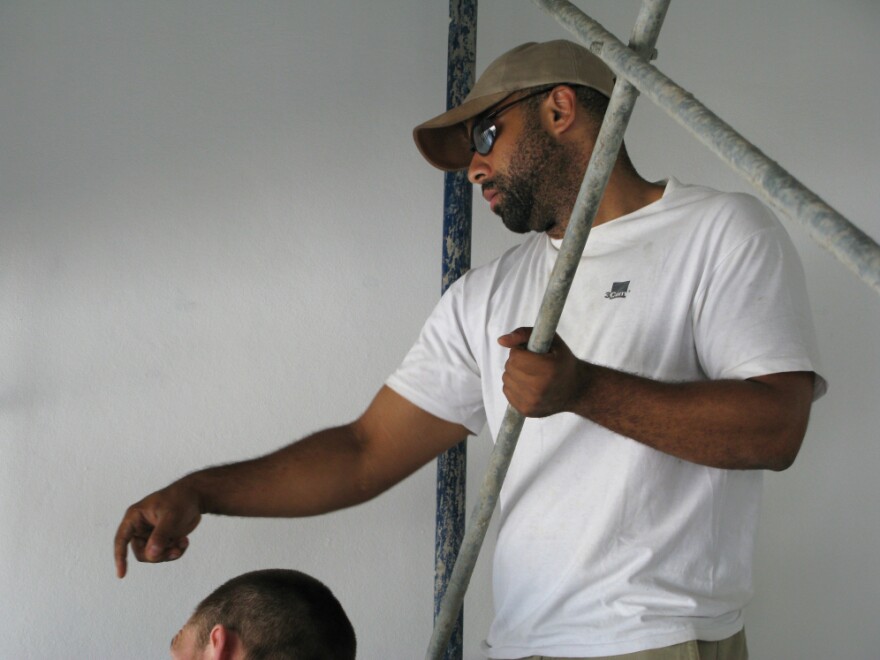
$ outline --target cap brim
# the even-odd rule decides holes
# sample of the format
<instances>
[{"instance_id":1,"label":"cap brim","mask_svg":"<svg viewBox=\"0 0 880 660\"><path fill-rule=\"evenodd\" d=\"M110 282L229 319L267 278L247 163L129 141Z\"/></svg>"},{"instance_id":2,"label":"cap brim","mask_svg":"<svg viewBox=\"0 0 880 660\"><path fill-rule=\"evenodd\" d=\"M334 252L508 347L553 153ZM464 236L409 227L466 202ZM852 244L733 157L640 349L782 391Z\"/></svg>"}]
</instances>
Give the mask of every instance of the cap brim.
<instances>
[{"instance_id":1,"label":"cap brim","mask_svg":"<svg viewBox=\"0 0 880 660\"><path fill-rule=\"evenodd\" d=\"M419 151L428 162L439 169L446 171L457 171L468 167L472 157L470 139L465 122L479 115L511 94L510 90L495 93L468 100L456 107L415 127L413 131L413 137Z\"/></svg>"}]
</instances>

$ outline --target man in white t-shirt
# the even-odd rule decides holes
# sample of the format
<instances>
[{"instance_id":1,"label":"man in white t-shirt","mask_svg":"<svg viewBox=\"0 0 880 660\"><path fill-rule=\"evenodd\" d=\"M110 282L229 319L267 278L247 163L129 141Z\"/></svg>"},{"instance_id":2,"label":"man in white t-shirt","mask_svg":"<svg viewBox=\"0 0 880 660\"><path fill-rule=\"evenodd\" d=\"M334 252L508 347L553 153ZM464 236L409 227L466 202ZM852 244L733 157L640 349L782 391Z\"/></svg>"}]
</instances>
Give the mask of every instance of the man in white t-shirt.
<instances>
[{"instance_id":1,"label":"man in white t-shirt","mask_svg":"<svg viewBox=\"0 0 880 660\"><path fill-rule=\"evenodd\" d=\"M763 469L785 470L795 459L805 432L812 400L824 393L825 382L816 372L815 342L800 264L785 232L770 212L748 195L726 195L673 180L654 184L641 178L622 149L599 207L593 230L550 351L537 356L524 348L582 179L613 84L611 72L585 48L562 40L520 46L491 63L462 104L414 129L416 144L429 163L447 171L463 169L510 230L531 234L522 245L462 278L444 295L406 359L357 421L317 433L259 459L195 472L130 506L114 539L118 575L125 575L128 544L139 561L165 561L180 558L201 515L305 516L353 505L379 494L487 423L494 436L508 402L528 418L501 495L500 527L494 566L496 617L485 643L490 658L589 657L659 659L690 657L746 658L742 611L751 594L751 561Z\"/></svg>"}]
</instances>

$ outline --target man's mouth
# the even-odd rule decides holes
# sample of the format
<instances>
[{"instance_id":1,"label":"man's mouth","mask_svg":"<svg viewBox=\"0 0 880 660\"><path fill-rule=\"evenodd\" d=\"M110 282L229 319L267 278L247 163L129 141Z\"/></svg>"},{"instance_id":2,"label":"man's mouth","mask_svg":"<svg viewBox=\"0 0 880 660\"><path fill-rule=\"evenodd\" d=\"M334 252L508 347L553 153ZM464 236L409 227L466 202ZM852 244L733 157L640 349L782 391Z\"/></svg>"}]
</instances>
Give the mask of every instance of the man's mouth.
<instances>
[{"instance_id":1,"label":"man's mouth","mask_svg":"<svg viewBox=\"0 0 880 660\"><path fill-rule=\"evenodd\" d=\"M499 192L496 188L492 187L483 187L482 194L485 200L488 202L490 210L494 212L496 206L499 201Z\"/></svg>"}]
</instances>

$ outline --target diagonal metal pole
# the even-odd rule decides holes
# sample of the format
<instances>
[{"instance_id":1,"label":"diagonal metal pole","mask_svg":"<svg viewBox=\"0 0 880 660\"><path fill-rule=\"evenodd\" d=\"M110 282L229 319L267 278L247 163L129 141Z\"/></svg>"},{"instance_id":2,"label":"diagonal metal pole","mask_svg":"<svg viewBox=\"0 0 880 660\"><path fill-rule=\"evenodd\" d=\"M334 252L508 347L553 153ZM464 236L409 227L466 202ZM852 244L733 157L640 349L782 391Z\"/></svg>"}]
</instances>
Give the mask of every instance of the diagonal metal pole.
<instances>
[{"instance_id":1,"label":"diagonal metal pole","mask_svg":"<svg viewBox=\"0 0 880 660\"><path fill-rule=\"evenodd\" d=\"M615 87L568 224L564 239L550 278L528 346L532 352L546 353L554 336L562 310L592 226L593 221L616 159L638 92L625 79L618 79ZM508 405L481 489L479 500L472 513L464 540L437 617L426 656L427 660L438 660L442 658L459 611L524 422L523 416ZM652 55L670 0L644 0L631 40L631 46L642 58Z\"/></svg>"},{"instance_id":2,"label":"diagonal metal pole","mask_svg":"<svg viewBox=\"0 0 880 660\"><path fill-rule=\"evenodd\" d=\"M880 245L777 164L685 90L644 60L635 56L615 37L594 20L566 0L534 0L535 4L556 17L557 21L600 57L619 77L623 77L638 89L640 93L660 107L732 168L752 184L769 204L803 225L813 240L828 251L880 295Z\"/></svg>"}]
</instances>

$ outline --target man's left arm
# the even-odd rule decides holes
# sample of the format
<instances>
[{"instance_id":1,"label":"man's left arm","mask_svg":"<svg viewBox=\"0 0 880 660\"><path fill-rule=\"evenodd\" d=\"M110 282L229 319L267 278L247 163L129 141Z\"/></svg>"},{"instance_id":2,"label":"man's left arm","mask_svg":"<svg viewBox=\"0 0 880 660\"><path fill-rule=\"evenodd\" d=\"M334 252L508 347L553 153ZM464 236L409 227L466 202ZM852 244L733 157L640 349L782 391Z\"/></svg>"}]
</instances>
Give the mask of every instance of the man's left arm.
<instances>
[{"instance_id":1,"label":"man's left arm","mask_svg":"<svg viewBox=\"0 0 880 660\"><path fill-rule=\"evenodd\" d=\"M525 347L532 329L520 328L498 339L501 345L511 349L503 378L504 393L511 405L526 417L543 417L561 412L575 413L615 432L663 452L691 462L724 469L759 469L784 470L794 462L806 431L813 395L814 372L801 371L771 374L747 379L673 383L664 383L584 362L573 355L562 339L556 336L547 354L530 353Z\"/></svg>"}]
</instances>

